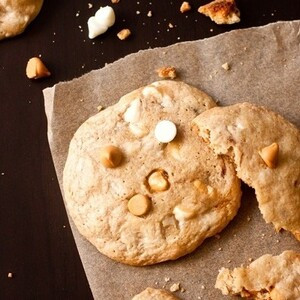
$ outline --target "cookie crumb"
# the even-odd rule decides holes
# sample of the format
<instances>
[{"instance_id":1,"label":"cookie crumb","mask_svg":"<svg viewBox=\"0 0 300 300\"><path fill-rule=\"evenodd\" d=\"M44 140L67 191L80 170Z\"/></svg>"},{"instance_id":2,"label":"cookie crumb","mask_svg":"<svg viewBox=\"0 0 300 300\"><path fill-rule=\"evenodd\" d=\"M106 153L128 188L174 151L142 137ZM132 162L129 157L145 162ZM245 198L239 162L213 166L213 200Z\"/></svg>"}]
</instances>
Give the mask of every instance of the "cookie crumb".
<instances>
[{"instance_id":1,"label":"cookie crumb","mask_svg":"<svg viewBox=\"0 0 300 300\"><path fill-rule=\"evenodd\" d=\"M222 251L222 250L221 246L219 249L218 247L218 251Z\"/></svg>"},{"instance_id":2,"label":"cookie crumb","mask_svg":"<svg viewBox=\"0 0 300 300\"><path fill-rule=\"evenodd\" d=\"M253 261L253 258L248 258L248 261L251 262Z\"/></svg>"},{"instance_id":3,"label":"cookie crumb","mask_svg":"<svg viewBox=\"0 0 300 300\"><path fill-rule=\"evenodd\" d=\"M128 38L131 34L131 31L128 29L124 29L120 31L117 35L120 40L124 40Z\"/></svg>"},{"instance_id":4,"label":"cookie crumb","mask_svg":"<svg viewBox=\"0 0 300 300\"><path fill-rule=\"evenodd\" d=\"M93 4L89 3L88 2L88 7L90 10L93 6Z\"/></svg>"},{"instance_id":5,"label":"cookie crumb","mask_svg":"<svg viewBox=\"0 0 300 300\"><path fill-rule=\"evenodd\" d=\"M169 277L165 277L164 280L166 282L168 282L172 279Z\"/></svg>"},{"instance_id":6,"label":"cookie crumb","mask_svg":"<svg viewBox=\"0 0 300 300\"><path fill-rule=\"evenodd\" d=\"M248 216L247 219L248 222L252 219Z\"/></svg>"},{"instance_id":7,"label":"cookie crumb","mask_svg":"<svg viewBox=\"0 0 300 300\"><path fill-rule=\"evenodd\" d=\"M111 0L112 3L115 4L119 3L121 1L119 0Z\"/></svg>"},{"instance_id":8,"label":"cookie crumb","mask_svg":"<svg viewBox=\"0 0 300 300\"><path fill-rule=\"evenodd\" d=\"M170 288L169 290L172 292L176 292L177 291L180 289L180 283L174 283Z\"/></svg>"},{"instance_id":9,"label":"cookie crumb","mask_svg":"<svg viewBox=\"0 0 300 300\"><path fill-rule=\"evenodd\" d=\"M140 13L140 11L136 11L136 14L139 15Z\"/></svg>"},{"instance_id":10,"label":"cookie crumb","mask_svg":"<svg viewBox=\"0 0 300 300\"><path fill-rule=\"evenodd\" d=\"M148 11L147 15L148 17L152 17L152 11L150 11L152 10Z\"/></svg>"},{"instance_id":11,"label":"cookie crumb","mask_svg":"<svg viewBox=\"0 0 300 300\"><path fill-rule=\"evenodd\" d=\"M98 107L97 105L97 110L100 111L103 109L103 106L99 105Z\"/></svg>"},{"instance_id":12,"label":"cookie crumb","mask_svg":"<svg viewBox=\"0 0 300 300\"><path fill-rule=\"evenodd\" d=\"M180 8L180 12L183 13L184 13L191 10L191 6L190 6L189 2L184 1L181 6Z\"/></svg>"},{"instance_id":13,"label":"cookie crumb","mask_svg":"<svg viewBox=\"0 0 300 300\"><path fill-rule=\"evenodd\" d=\"M163 67L157 70L157 73L160 78L164 78L164 79L168 78L173 79L177 77L175 76L177 76L175 67L169 66L165 66L167 67Z\"/></svg>"},{"instance_id":14,"label":"cookie crumb","mask_svg":"<svg viewBox=\"0 0 300 300\"><path fill-rule=\"evenodd\" d=\"M170 28L174 28L174 25L171 23L169 23L168 26Z\"/></svg>"},{"instance_id":15,"label":"cookie crumb","mask_svg":"<svg viewBox=\"0 0 300 300\"><path fill-rule=\"evenodd\" d=\"M202 284L201 289L203 289L204 291L205 287L204 284L203 286Z\"/></svg>"},{"instance_id":16,"label":"cookie crumb","mask_svg":"<svg viewBox=\"0 0 300 300\"><path fill-rule=\"evenodd\" d=\"M276 242L279 243L280 242L277 238Z\"/></svg>"},{"instance_id":17,"label":"cookie crumb","mask_svg":"<svg viewBox=\"0 0 300 300\"><path fill-rule=\"evenodd\" d=\"M8 278L13 278L13 273L11 272L10 271L7 275Z\"/></svg>"},{"instance_id":18,"label":"cookie crumb","mask_svg":"<svg viewBox=\"0 0 300 300\"><path fill-rule=\"evenodd\" d=\"M229 263L231 263L231 260L226 261Z\"/></svg>"},{"instance_id":19,"label":"cookie crumb","mask_svg":"<svg viewBox=\"0 0 300 300\"><path fill-rule=\"evenodd\" d=\"M185 293L183 292L187 291L183 288L181 288L180 291L181 293Z\"/></svg>"},{"instance_id":20,"label":"cookie crumb","mask_svg":"<svg viewBox=\"0 0 300 300\"><path fill-rule=\"evenodd\" d=\"M230 70L230 67L228 63L227 62L223 64L222 67L223 69L227 71Z\"/></svg>"}]
</instances>

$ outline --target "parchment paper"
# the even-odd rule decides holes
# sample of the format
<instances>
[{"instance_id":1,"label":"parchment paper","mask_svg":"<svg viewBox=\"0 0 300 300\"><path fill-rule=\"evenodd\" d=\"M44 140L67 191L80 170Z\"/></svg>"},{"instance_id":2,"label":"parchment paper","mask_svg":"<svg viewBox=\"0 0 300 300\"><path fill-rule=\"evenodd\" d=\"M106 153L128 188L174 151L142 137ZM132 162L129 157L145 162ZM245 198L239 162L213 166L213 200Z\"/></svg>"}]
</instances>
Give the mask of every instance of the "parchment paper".
<instances>
[{"instance_id":1,"label":"parchment paper","mask_svg":"<svg viewBox=\"0 0 300 300\"><path fill-rule=\"evenodd\" d=\"M48 132L50 146L59 182L62 190L62 173L70 140L81 123L97 112L97 105L107 106L114 103L124 94L158 79L155 70L163 65L173 65L179 72L179 78L201 89L211 95L221 106L246 101L264 105L281 114L299 127L300 123L300 20L292 22L280 22L257 28L233 31L212 38L196 41L176 44L168 47L142 51L119 60L99 70L93 71L77 79L59 84L44 91L46 113L48 120ZM71 221L71 225L78 249L95 299L128 299L148 286L169 288L174 282L179 282L186 292L176 292L181 299L223 299L220 292L213 287L219 268L238 266L267 253L278 254L287 249L300 250L300 244L287 232L277 234L271 225L265 223L258 209L253 190L243 185L242 205L237 216L221 234L219 239L214 237L206 241L193 253L178 260L147 267L132 267L115 262L97 252L91 244L81 237ZM227 62L231 66L229 71L224 70L221 65ZM168 282L164 281L166 277L172 278Z\"/></svg>"}]
</instances>

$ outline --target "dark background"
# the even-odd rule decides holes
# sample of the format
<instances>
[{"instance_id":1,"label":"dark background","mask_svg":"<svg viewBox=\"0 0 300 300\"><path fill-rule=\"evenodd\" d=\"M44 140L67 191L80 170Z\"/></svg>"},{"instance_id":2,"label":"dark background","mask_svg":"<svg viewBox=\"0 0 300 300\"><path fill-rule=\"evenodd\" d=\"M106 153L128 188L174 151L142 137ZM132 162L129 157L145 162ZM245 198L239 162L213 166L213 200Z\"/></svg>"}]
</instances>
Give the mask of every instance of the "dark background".
<instances>
[{"instance_id":1,"label":"dark background","mask_svg":"<svg viewBox=\"0 0 300 300\"><path fill-rule=\"evenodd\" d=\"M156 0L121 0L119 4L111 4L110 0L70 1L46 1L40 14L23 34L12 39L0 41L0 299L92 299L91 294L70 229L53 165L47 140L42 89L60 81L69 80L133 52L151 47L163 46L182 41L209 37L230 30L262 25L280 20L300 19L300 0L238 0L242 21L238 24L226 26L217 25L208 18L198 13L196 8L210 1L204 0L191 0L192 11L183 15L178 11L182 1ZM87 20L101 6L112 5L116 13L116 23L108 32L93 40L87 38ZM40 55L52 74L50 78L34 81L27 79L25 75L26 64L29 58ZM115 36L122 28L129 28L133 33L128 40L121 41ZM116 80L130 80L131 74L121 74ZM150 18L146 15L150 9L154 15ZM168 29L169 22L174 25L174 29ZM13 278L6 277L9 272L13 272ZM92 3L94 8L88 9L88 2Z\"/></svg>"}]
</instances>

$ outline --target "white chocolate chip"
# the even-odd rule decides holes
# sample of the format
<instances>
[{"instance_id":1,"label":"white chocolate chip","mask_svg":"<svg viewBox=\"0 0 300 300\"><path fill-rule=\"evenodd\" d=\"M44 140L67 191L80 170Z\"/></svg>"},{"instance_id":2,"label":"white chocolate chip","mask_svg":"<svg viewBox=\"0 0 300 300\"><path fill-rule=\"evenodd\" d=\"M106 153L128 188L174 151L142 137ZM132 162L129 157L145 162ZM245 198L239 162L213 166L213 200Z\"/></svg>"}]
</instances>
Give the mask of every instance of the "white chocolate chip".
<instances>
[{"instance_id":1,"label":"white chocolate chip","mask_svg":"<svg viewBox=\"0 0 300 300\"><path fill-rule=\"evenodd\" d=\"M92 39L102 34L107 31L107 29L113 25L114 25L115 21L115 15L114 10L109 6L105 6L107 7L102 7L96 12L95 16L90 17L87 22L88 26L89 34L89 38Z\"/></svg>"},{"instance_id":2,"label":"white chocolate chip","mask_svg":"<svg viewBox=\"0 0 300 300\"><path fill-rule=\"evenodd\" d=\"M173 214L174 212L175 218L179 221L184 221L193 218L195 216L195 212L192 210L191 210L179 205L180 206L176 206L173 210Z\"/></svg>"},{"instance_id":3,"label":"white chocolate chip","mask_svg":"<svg viewBox=\"0 0 300 300\"><path fill-rule=\"evenodd\" d=\"M159 122L158 122L155 128L155 136L158 141L162 143L168 143L170 142L176 137L177 131L176 125L172 122L168 120L163 120Z\"/></svg>"},{"instance_id":4,"label":"white chocolate chip","mask_svg":"<svg viewBox=\"0 0 300 300\"><path fill-rule=\"evenodd\" d=\"M152 96L158 98L159 100L162 96L162 95L155 87L151 86L148 86L144 88L142 92L142 95L146 97Z\"/></svg>"},{"instance_id":5,"label":"white chocolate chip","mask_svg":"<svg viewBox=\"0 0 300 300\"><path fill-rule=\"evenodd\" d=\"M140 99L136 99L131 102L129 107L124 114L124 119L125 121L130 123L137 122L139 121L141 113L141 103Z\"/></svg>"},{"instance_id":6,"label":"white chocolate chip","mask_svg":"<svg viewBox=\"0 0 300 300\"><path fill-rule=\"evenodd\" d=\"M93 16L91 17L90 17L87 23L88 25L89 35L88 35L90 39L93 39L98 36L106 32L108 28L108 27L102 24L99 24L94 16Z\"/></svg>"},{"instance_id":7,"label":"white chocolate chip","mask_svg":"<svg viewBox=\"0 0 300 300\"><path fill-rule=\"evenodd\" d=\"M131 132L136 136L140 138L145 136L146 134L147 136L148 130L144 128L139 124L130 123L129 126Z\"/></svg>"},{"instance_id":8,"label":"white chocolate chip","mask_svg":"<svg viewBox=\"0 0 300 300\"><path fill-rule=\"evenodd\" d=\"M100 9L96 12L95 16L97 20L100 24L107 25L105 26L110 27L114 25L115 21L115 14L113 8L109 6L104 6L106 7L100 7Z\"/></svg>"}]
</instances>

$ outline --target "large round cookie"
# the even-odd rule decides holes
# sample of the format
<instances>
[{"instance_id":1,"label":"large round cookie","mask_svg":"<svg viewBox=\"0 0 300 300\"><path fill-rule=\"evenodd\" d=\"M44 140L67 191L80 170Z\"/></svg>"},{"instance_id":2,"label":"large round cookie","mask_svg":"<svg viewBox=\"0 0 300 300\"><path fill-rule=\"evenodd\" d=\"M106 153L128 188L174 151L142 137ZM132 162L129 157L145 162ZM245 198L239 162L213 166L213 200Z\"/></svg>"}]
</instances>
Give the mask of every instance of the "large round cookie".
<instances>
[{"instance_id":1,"label":"large round cookie","mask_svg":"<svg viewBox=\"0 0 300 300\"><path fill-rule=\"evenodd\" d=\"M246 267L241 267L231 270L224 268L221 269L217 279L215 287L221 290L224 295L236 295L250 299L290 300L295 300L300 299L300 253L291 250L289 251L285 251L281 254L277 256L274 256L267 254L259 258Z\"/></svg>"},{"instance_id":2,"label":"large round cookie","mask_svg":"<svg viewBox=\"0 0 300 300\"><path fill-rule=\"evenodd\" d=\"M23 32L27 26L38 14L43 4L43 0L0 0L0 40L5 38L12 37L19 34Z\"/></svg>"},{"instance_id":3,"label":"large round cookie","mask_svg":"<svg viewBox=\"0 0 300 300\"><path fill-rule=\"evenodd\" d=\"M300 240L300 132L297 128L282 117L277 114L266 109L249 103L241 103L232 106L215 108L198 116L194 121L199 129L199 133L209 144L217 154L230 156L236 166L237 175L246 183L255 189L256 194L260 209L264 218L268 223L272 222L277 230L284 229L293 233L298 240ZM274 166L266 158L272 159L272 155Z\"/></svg>"},{"instance_id":4,"label":"large round cookie","mask_svg":"<svg viewBox=\"0 0 300 300\"><path fill-rule=\"evenodd\" d=\"M132 300L179 300L179 298L178 298L171 293L165 290L161 289L156 289L148 287L143 291L137 295L132 298Z\"/></svg>"},{"instance_id":5,"label":"large round cookie","mask_svg":"<svg viewBox=\"0 0 300 300\"><path fill-rule=\"evenodd\" d=\"M177 258L192 251L202 243L204 239L221 231L236 214L240 203L240 182L237 178L233 166L221 157L217 157L209 147L198 138L196 133L191 130L191 120L201 112L215 106L214 101L204 93L182 82L160 81L132 92L121 98L119 102L90 118L77 130L71 142L63 176L64 193L67 207L78 229L99 251L113 259L130 265L147 265ZM176 123L178 132L175 140L164 145L156 140L154 133L157 122L166 119ZM123 154L122 164L115 168L106 168L101 162L103 147L113 145L121 150ZM148 197L149 211L141 217L131 213L128 208L129 200L137 194ZM165 185L154 190L149 186L150 176L156 170Z\"/></svg>"}]
</instances>

